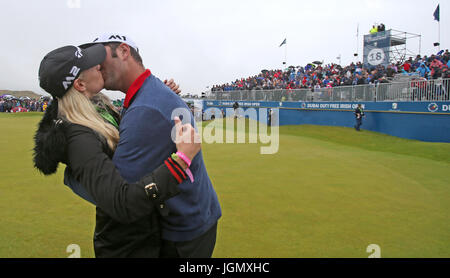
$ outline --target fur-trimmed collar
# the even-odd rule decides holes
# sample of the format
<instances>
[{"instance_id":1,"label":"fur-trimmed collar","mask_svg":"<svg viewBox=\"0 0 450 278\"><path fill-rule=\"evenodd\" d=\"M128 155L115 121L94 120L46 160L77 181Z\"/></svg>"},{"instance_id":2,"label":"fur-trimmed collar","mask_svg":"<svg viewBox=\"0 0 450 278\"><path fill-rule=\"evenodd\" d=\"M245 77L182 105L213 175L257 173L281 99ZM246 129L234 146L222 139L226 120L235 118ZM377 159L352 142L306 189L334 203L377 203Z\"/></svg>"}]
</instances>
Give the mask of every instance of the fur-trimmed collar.
<instances>
[{"instance_id":1,"label":"fur-trimmed collar","mask_svg":"<svg viewBox=\"0 0 450 278\"><path fill-rule=\"evenodd\" d=\"M35 142L33 158L34 166L45 175L49 175L54 174L57 170L59 162L63 162L66 148L66 139L64 129L68 123L58 118L58 102L55 98L48 107L43 117L38 126L38 129L34 136L34 142Z\"/></svg>"}]
</instances>

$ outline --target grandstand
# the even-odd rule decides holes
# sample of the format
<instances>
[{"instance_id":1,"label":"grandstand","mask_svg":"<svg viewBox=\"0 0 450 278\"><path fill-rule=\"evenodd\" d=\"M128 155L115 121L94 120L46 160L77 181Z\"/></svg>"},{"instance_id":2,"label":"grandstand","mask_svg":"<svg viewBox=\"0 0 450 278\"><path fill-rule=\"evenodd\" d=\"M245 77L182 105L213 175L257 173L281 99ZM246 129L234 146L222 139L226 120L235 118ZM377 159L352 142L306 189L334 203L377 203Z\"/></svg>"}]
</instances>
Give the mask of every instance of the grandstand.
<instances>
[{"instance_id":1,"label":"grandstand","mask_svg":"<svg viewBox=\"0 0 450 278\"><path fill-rule=\"evenodd\" d=\"M423 57L419 55L414 59L410 58L402 63L391 64L386 67L379 65L375 67L367 68L362 63L352 64L345 67L333 64L323 66L311 63L303 67L290 67L284 70L264 70L258 75L239 79L230 83L219 85L214 85L208 94L206 99L217 100L279 101L418 101L422 100L433 101L442 101L449 100L449 84L450 77L449 66L450 54L448 50L437 54ZM417 88L421 88L419 93Z\"/></svg>"},{"instance_id":2,"label":"grandstand","mask_svg":"<svg viewBox=\"0 0 450 278\"><path fill-rule=\"evenodd\" d=\"M218 109L222 111L230 107L237 101L243 112L247 109L271 109L279 110L279 125L300 125L305 124L316 125L354 127L354 110L357 104L362 104L367 116L364 122L364 129L404 138L433 142L450 142L450 54L448 50L425 56L417 55L405 59L405 55L394 61L388 56L393 53L392 47L398 47L406 43L406 38L390 33L388 46L383 50L388 54L380 56L389 63L352 63L346 66L334 64L323 65L319 62L310 63L305 66L291 66L285 69L263 70L257 75L238 79L229 83L212 86L205 99L203 109ZM265 121L267 119L258 118L254 120Z\"/></svg>"}]
</instances>

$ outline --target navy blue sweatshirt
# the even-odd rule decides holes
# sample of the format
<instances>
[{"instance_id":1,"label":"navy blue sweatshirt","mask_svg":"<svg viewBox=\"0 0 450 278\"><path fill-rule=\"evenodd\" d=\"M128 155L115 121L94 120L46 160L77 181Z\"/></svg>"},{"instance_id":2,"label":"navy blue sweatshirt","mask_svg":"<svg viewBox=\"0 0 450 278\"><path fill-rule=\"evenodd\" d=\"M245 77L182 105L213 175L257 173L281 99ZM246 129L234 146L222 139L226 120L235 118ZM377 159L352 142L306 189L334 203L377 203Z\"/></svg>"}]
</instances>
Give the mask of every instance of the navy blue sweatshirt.
<instances>
[{"instance_id":1,"label":"navy blue sweatshirt","mask_svg":"<svg viewBox=\"0 0 450 278\"><path fill-rule=\"evenodd\" d=\"M173 92L160 80L151 74L136 94L128 108L123 110L120 128L120 140L114 155L113 160L122 177L129 182L134 182L139 180L151 171L155 169L176 150L176 146L170 137L175 124L172 118L172 113L175 109L183 108L190 111L182 99ZM215 224L221 216L221 208L217 196L207 172L203 158L202 152L199 152L193 160L190 168L194 177L194 184L188 179L179 186L181 193L177 196L169 200L165 204L169 212L168 216L162 216L162 238L171 241L189 241L203 234ZM196 128L195 120L191 116L191 124Z\"/></svg>"}]
</instances>

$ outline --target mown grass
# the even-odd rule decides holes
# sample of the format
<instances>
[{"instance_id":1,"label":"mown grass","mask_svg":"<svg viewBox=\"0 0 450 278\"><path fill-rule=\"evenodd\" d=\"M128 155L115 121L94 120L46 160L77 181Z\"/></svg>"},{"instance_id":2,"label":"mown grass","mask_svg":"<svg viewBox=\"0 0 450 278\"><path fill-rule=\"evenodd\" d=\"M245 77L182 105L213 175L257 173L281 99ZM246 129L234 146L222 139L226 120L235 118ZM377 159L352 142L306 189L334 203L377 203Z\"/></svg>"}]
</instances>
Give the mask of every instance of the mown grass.
<instances>
[{"instance_id":1,"label":"mown grass","mask_svg":"<svg viewBox=\"0 0 450 278\"><path fill-rule=\"evenodd\" d=\"M446 143L431 143L414 140L410 140L391 136L375 132L364 130L361 132L354 132L353 129L341 127L327 127L325 133L321 126L305 125L301 126L286 126L282 127L282 133L296 136L307 137L347 146L355 147L367 150L387 153L408 155L430 159L435 161L450 162L450 144Z\"/></svg>"},{"instance_id":2,"label":"mown grass","mask_svg":"<svg viewBox=\"0 0 450 278\"><path fill-rule=\"evenodd\" d=\"M367 131L359 133L347 128L315 126L287 126L280 128L280 144L278 152L272 155L260 155L260 148L265 144L202 144L206 165L222 206L223 216L219 223L218 236L214 257L369 257L365 250L369 244L379 244L382 257L450 257L450 185L448 178L450 163L448 156L450 144L437 144L406 140ZM80 245L82 257L93 257L92 238L95 222L95 208L77 197L62 184L62 166L55 176L44 177L32 168L33 133L42 114L0 114L0 145L0 257L67 257L66 247L72 243Z\"/></svg>"}]
</instances>

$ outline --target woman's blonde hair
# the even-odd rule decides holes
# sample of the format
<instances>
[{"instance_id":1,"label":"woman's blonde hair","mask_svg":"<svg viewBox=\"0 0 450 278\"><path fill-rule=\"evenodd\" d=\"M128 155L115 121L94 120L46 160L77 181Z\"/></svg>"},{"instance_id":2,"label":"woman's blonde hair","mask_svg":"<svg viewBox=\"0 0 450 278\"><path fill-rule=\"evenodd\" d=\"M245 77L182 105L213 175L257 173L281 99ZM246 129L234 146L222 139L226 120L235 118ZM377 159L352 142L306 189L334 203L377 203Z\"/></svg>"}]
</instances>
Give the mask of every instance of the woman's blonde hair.
<instances>
[{"instance_id":1,"label":"woman's blonde hair","mask_svg":"<svg viewBox=\"0 0 450 278\"><path fill-rule=\"evenodd\" d=\"M73 87L71 87L65 95L58 100L58 116L72 123L81 125L90 128L105 138L109 147L114 151L119 141L119 132L114 126L106 122L97 111L95 107L88 98Z\"/></svg>"}]
</instances>

